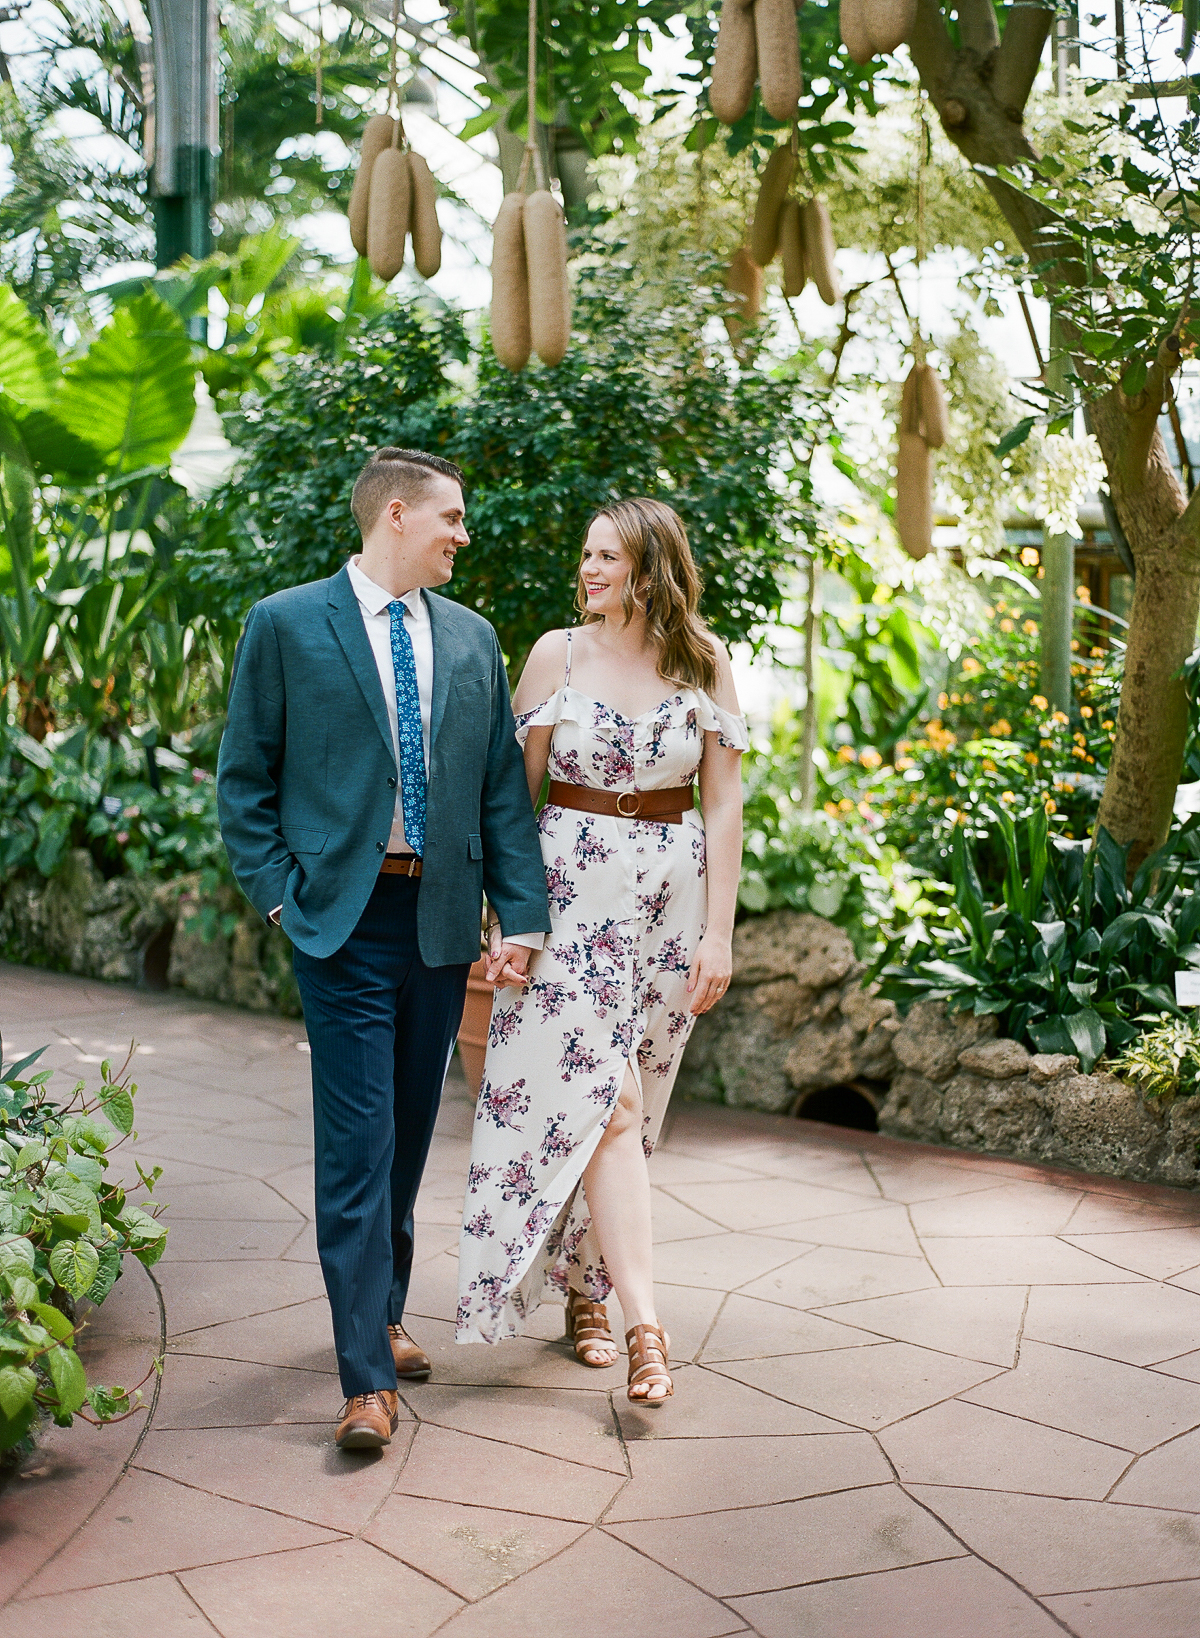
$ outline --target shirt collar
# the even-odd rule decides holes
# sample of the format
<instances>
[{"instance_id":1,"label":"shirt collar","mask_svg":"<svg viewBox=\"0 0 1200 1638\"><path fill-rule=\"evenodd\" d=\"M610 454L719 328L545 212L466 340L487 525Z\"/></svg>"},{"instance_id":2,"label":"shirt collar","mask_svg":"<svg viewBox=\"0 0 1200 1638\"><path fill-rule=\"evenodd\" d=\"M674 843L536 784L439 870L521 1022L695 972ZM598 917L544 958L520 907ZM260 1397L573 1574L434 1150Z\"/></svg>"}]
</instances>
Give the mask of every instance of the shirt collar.
<instances>
[{"instance_id":1,"label":"shirt collar","mask_svg":"<svg viewBox=\"0 0 1200 1638\"><path fill-rule=\"evenodd\" d=\"M395 599L390 593L373 582L359 567L360 556L356 555L349 560L347 567L352 587L361 606L371 615L378 615L385 611ZM400 600L415 620L424 618L425 607L420 588L414 588Z\"/></svg>"}]
</instances>

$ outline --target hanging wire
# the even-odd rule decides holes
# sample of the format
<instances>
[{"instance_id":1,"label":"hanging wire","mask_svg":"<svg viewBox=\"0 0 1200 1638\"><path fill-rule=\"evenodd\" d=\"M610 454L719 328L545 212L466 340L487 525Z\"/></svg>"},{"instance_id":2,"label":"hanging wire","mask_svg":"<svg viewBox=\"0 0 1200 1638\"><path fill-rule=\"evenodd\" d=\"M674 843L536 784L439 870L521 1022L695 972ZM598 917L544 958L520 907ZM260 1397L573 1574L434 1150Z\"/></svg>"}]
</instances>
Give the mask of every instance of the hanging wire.
<instances>
[{"instance_id":1,"label":"hanging wire","mask_svg":"<svg viewBox=\"0 0 1200 1638\"><path fill-rule=\"evenodd\" d=\"M406 140L400 113L400 102L398 88L399 20L400 10L400 0L392 0L392 11L391 16L392 36L390 45L388 95L387 105L395 123L392 146L399 148L405 145Z\"/></svg>"},{"instance_id":2,"label":"hanging wire","mask_svg":"<svg viewBox=\"0 0 1200 1638\"><path fill-rule=\"evenodd\" d=\"M925 363L925 346L922 328L922 271L927 252L926 235L927 167L931 152L931 134L926 114L924 89L918 89L916 240L916 287L915 316L912 322L912 349L915 361L919 366Z\"/></svg>"},{"instance_id":3,"label":"hanging wire","mask_svg":"<svg viewBox=\"0 0 1200 1638\"><path fill-rule=\"evenodd\" d=\"M537 137L536 96L537 54L537 33L538 27L537 10L538 0L528 0L527 107L527 137L517 184L517 192L524 192L531 164L534 172L536 186L540 191L546 187L545 170Z\"/></svg>"},{"instance_id":4,"label":"hanging wire","mask_svg":"<svg viewBox=\"0 0 1200 1638\"><path fill-rule=\"evenodd\" d=\"M323 124L323 52L324 42L322 0L317 0L317 39L315 69L315 86L316 108L315 124L319 129Z\"/></svg>"}]
</instances>

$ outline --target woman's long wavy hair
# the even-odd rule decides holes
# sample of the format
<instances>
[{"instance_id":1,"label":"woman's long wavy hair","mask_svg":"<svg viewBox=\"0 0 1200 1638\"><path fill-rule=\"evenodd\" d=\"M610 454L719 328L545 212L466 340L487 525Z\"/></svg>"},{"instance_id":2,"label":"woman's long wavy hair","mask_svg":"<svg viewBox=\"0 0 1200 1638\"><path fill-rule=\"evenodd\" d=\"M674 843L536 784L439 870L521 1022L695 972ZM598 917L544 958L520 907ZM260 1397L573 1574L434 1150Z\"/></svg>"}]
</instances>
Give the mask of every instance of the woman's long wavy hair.
<instances>
[{"instance_id":1,"label":"woman's long wavy hair","mask_svg":"<svg viewBox=\"0 0 1200 1638\"><path fill-rule=\"evenodd\" d=\"M588 527L601 517L611 520L633 566L621 594L626 622L638 605L645 609L648 633L659 650L659 670L666 679L712 692L718 680L715 649L698 611L702 585L682 520L670 506L647 497L619 501L596 511ZM585 624L599 622L603 616L589 612L580 564L575 605Z\"/></svg>"}]
</instances>

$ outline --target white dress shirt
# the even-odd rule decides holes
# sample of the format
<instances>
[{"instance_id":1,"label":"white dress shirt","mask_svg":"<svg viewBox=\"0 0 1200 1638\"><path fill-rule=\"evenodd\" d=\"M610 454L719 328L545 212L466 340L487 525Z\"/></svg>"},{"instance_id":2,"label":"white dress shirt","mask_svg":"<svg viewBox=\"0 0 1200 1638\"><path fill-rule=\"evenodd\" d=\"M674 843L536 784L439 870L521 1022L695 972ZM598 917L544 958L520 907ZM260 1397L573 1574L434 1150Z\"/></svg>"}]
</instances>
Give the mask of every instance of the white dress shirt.
<instances>
[{"instance_id":1,"label":"white dress shirt","mask_svg":"<svg viewBox=\"0 0 1200 1638\"><path fill-rule=\"evenodd\" d=\"M398 731L398 713L394 663L392 658L390 604L397 599L361 572L359 554L348 562L348 575L357 599L384 696L397 772L396 798L387 852L391 854L415 852L404 831L402 776ZM434 658L431 620L421 589L416 587L402 598L405 626L412 644L421 720L426 774L428 780L430 761L430 740ZM543 947L545 934L506 935L509 941L537 951ZM271 919L278 921L280 907L276 907Z\"/></svg>"}]
</instances>

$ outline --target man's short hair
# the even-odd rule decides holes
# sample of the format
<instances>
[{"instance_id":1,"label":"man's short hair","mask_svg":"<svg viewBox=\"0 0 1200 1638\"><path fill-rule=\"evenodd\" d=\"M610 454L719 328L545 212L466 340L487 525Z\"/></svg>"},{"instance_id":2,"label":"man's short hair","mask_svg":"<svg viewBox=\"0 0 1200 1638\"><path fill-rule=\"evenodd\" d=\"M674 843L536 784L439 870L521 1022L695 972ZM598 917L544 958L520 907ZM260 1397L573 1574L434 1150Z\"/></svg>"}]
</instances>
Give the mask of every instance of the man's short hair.
<instances>
[{"instance_id":1,"label":"man's short hair","mask_svg":"<svg viewBox=\"0 0 1200 1638\"><path fill-rule=\"evenodd\" d=\"M389 502L397 497L414 505L421 497L435 474L446 476L463 486L463 473L455 464L438 456L421 451L389 446L377 450L359 475L352 493L351 508L361 533L365 538Z\"/></svg>"}]
</instances>

